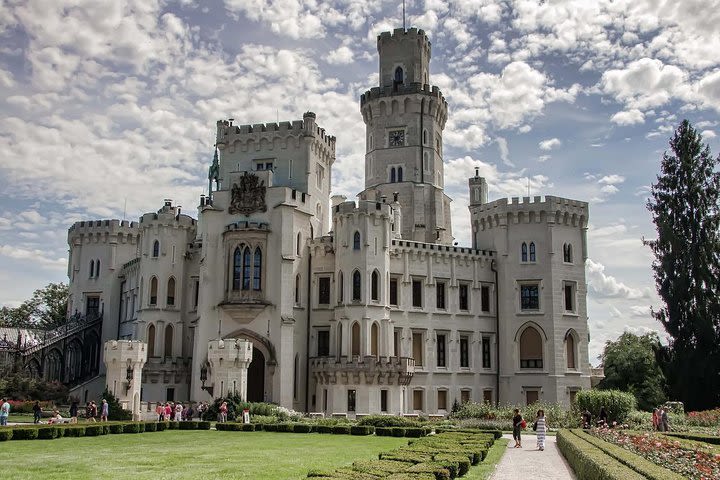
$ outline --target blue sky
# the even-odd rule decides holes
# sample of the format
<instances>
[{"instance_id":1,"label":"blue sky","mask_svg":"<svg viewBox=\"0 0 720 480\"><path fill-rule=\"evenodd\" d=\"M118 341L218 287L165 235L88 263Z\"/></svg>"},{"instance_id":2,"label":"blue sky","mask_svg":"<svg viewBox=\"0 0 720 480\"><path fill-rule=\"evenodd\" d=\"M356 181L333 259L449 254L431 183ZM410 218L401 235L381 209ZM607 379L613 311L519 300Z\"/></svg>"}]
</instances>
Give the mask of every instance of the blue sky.
<instances>
[{"instance_id":1,"label":"blue sky","mask_svg":"<svg viewBox=\"0 0 720 480\"><path fill-rule=\"evenodd\" d=\"M0 4L0 280L0 305L16 305L50 281L66 281L67 229L73 221L100 218L136 218L143 212L157 210L168 197L192 212L206 183L216 120L232 117L239 124L298 119L305 110L316 111L319 124L337 137L337 158L333 173L333 192L352 196L362 189L364 128L359 110L359 95L377 83L376 34L402 25L400 2L359 0L298 1L230 0L164 2L149 0L6 0ZM466 180L478 165L489 182L491 199L526 194L528 182L532 195L554 194L590 202L589 258L587 269L592 362L607 341L627 330L639 333L661 329L648 313L658 303L650 268L652 258L640 240L655 233L644 204L669 138L683 117L693 122L717 156L720 102L720 1L603 0L599 1L429 0L408 3L408 25L426 29L432 42L431 83L440 86L451 107L445 133L446 189L453 200L454 231L460 244L469 244Z\"/></svg>"}]
</instances>

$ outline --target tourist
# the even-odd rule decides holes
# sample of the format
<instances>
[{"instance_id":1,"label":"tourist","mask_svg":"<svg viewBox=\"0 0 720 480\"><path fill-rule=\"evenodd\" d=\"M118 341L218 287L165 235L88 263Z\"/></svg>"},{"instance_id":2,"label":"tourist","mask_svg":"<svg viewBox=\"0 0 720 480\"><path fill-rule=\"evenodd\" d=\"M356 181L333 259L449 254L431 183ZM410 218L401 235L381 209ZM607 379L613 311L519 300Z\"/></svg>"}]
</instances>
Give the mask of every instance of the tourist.
<instances>
[{"instance_id":1,"label":"tourist","mask_svg":"<svg viewBox=\"0 0 720 480\"><path fill-rule=\"evenodd\" d=\"M34 417L34 423L36 424L40 423L42 415L42 409L39 403L39 401L36 401L32 408Z\"/></svg>"},{"instance_id":2,"label":"tourist","mask_svg":"<svg viewBox=\"0 0 720 480\"><path fill-rule=\"evenodd\" d=\"M57 424L64 423L63 420L64 420L58 410L54 410L52 415L48 422L48 424Z\"/></svg>"},{"instance_id":3,"label":"tourist","mask_svg":"<svg viewBox=\"0 0 720 480\"><path fill-rule=\"evenodd\" d=\"M168 421L171 421L172 419L172 408L169 402L168 401L165 405L164 412L165 414L164 419Z\"/></svg>"},{"instance_id":4,"label":"tourist","mask_svg":"<svg viewBox=\"0 0 720 480\"><path fill-rule=\"evenodd\" d=\"M181 403L177 403L175 407L175 421L180 422L182 418L182 415L183 407Z\"/></svg>"},{"instance_id":5,"label":"tourist","mask_svg":"<svg viewBox=\"0 0 720 480\"><path fill-rule=\"evenodd\" d=\"M658 408L654 408L652 414L652 422L654 432L659 430L659 425L660 419L658 413Z\"/></svg>"},{"instance_id":6,"label":"tourist","mask_svg":"<svg viewBox=\"0 0 720 480\"><path fill-rule=\"evenodd\" d=\"M592 416L589 410L586 408L582 414L582 421L583 429L589 429L591 428L591 424Z\"/></svg>"},{"instance_id":7,"label":"tourist","mask_svg":"<svg viewBox=\"0 0 720 480\"><path fill-rule=\"evenodd\" d=\"M109 405L105 399L102 400L101 415L101 421L106 422L108 421L109 411Z\"/></svg>"},{"instance_id":8,"label":"tourist","mask_svg":"<svg viewBox=\"0 0 720 480\"><path fill-rule=\"evenodd\" d=\"M608 422L608 415L604 406L602 406L599 415L598 426L603 427L609 427Z\"/></svg>"},{"instance_id":9,"label":"tourist","mask_svg":"<svg viewBox=\"0 0 720 480\"><path fill-rule=\"evenodd\" d=\"M662 418L665 413L665 411L663 407L659 407L658 410L657 416L658 426L658 431L664 431L664 425L662 421Z\"/></svg>"},{"instance_id":10,"label":"tourist","mask_svg":"<svg viewBox=\"0 0 720 480\"><path fill-rule=\"evenodd\" d=\"M670 431L669 426L669 420L668 413L666 408L663 408L662 413L660 417L660 422L662 426L662 431L664 432L668 432Z\"/></svg>"},{"instance_id":11,"label":"tourist","mask_svg":"<svg viewBox=\"0 0 720 480\"><path fill-rule=\"evenodd\" d=\"M164 419L164 408L162 404L160 403L158 403L156 407L155 411L158 416L157 421L163 421Z\"/></svg>"},{"instance_id":12,"label":"tourist","mask_svg":"<svg viewBox=\"0 0 720 480\"><path fill-rule=\"evenodd\" d=\"M544 451L545 446L546 432L547 427L546 422L544 415L544 410L540 409L537 413L537 416L534 425L534 430L536 431L537 439L537 446L540 451Z\"/></svg>"},{"instance_id":13,"label":"tourist","mask_svg":"<svg viewBox=\"0 0 720 480\"><path fill-rule=\"evenodd\" d=\"M513 438L515 442L514 448L521 448L521 432L523 420L522 416L520 414L519 409L516 408L514 411L514 415L512 420L513 424Z\"/></svg>"},{"instance_id":14,"label":"tourist","mask_svg":"<svg viewBox=\"0 0 720 480\"><path fill-rule=\"evenodd\" d=\"M69 410L70 418L70 423L77 423L78 421L78 403L77 401L73 401L71 405Z\"/></svg>"},{"instance_id":15,"label":"tourist","mask_svg":"<svg viewBox=\"0 0 720 480\"><path fill-rule=\"evenodd\" d=\"M0 402L0 426L5 426L7 425L10 409L10 405L6 398L2 398Z\"/></svg>"},{"instance_id":16,"label":"tourist","mask_svg":"<svg viewBox=\"0 0 720 480\"><path fill-rule=\"evenodd\" d=\"M220 417L219 422L223 423L227 422L227 415L228 409L227 402L222 402L222 403L219 409L220 413Z\"/></svg>"},{"instance_id":17,"label":"tourist","mask_svg":"<svg viewBox=\"0 0 720 480\"><path fill-rule=\"evenodd\" d=\"M90 415L89 419L93 422L96 422L97 413L97 406L95 402L91 400L90 407Z\"/></svg>"}]
</instances>

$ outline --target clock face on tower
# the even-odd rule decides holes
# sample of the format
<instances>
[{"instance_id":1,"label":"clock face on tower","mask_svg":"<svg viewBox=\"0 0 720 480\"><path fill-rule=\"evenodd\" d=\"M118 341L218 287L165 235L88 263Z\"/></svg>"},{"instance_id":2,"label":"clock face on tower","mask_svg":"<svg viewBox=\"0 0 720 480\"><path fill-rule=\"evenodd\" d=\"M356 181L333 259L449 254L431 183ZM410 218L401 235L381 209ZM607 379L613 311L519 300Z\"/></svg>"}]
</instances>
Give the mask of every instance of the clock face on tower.
<instances>
[{"instance_id":1,"label":"clock face on tower","mask_svg":"<svg viewBox=\"0 0 720 480\"><path fill-rule=\"evenodd\" d=\"M389 131L389 138L388 143L390 147L404 146L405 142L405 132L402 130Z\"/></svg>"}]
</instances>

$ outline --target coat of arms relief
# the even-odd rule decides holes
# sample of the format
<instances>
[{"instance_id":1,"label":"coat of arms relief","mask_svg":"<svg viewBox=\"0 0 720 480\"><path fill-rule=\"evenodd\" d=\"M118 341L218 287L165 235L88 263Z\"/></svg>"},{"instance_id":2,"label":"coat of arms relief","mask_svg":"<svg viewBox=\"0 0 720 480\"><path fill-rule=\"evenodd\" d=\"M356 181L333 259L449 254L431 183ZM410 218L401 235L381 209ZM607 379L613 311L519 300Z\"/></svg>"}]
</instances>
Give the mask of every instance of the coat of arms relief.
<instances>
[{"instance_id":1,"label":"coat of arms relief","mask_svg":"<svg viewBox=\"0 0 720 480\"><path fill-rule=\"evenodd\" d=\"M267 210L265 199L266 187L263 182L258 176L253 173L244 172L240 179L240 184L234 183L231 192L231 199L228 211L231 214L238 214L249 215L257 211L264 212Z\"/></svg>"}]
</instances>

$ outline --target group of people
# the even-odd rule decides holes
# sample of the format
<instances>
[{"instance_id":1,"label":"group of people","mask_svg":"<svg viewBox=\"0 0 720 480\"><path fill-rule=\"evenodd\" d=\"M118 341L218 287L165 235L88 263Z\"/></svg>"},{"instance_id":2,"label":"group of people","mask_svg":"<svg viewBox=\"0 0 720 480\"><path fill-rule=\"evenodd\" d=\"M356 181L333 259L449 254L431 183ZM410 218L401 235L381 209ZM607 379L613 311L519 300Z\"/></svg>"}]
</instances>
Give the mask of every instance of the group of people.
<instances>
[{"instance_id":1,"label":"group of people","mask_svg":"<svg viewBox=\"0 0 720 480\"><path fill-rule=\"evenodd\" d=\"M195 408L191 405L184 406L182 403L166 402L165 404L159 403L156 408L155 411L158 416L158 421L191 421L195 416L202 418L203 413L209 408L208 403L204 402L197 404Z\"/></svg>"},{"instance_id":2,"label":"group of people","mask_svg":"<svg viewBox=\"0 0 720 480\"><path fill-rule=\"evenodd\" d=\"M543 409L538 410L534 421L532 427L536 434L537 440L537 447L540 452L545 450L546 435L548 427ZM520 413L519 409L515 409L512 421L513 425L513 438L515 442L514 448L522 448L521 437L521 433L522 429L526 428L527 424Z\"/></svg>"},{"instance_id":3,"label":"group of people","mask_svg":"<svg viewBox=\"0 0 720 480\"><path fill-rule=\"evenodd\" d=\"M667 409L663 407L659 407L654 409L653 410L652 421L654 430L664 432L670 431L669 421Z\"/></svg>"}]
</instances>

